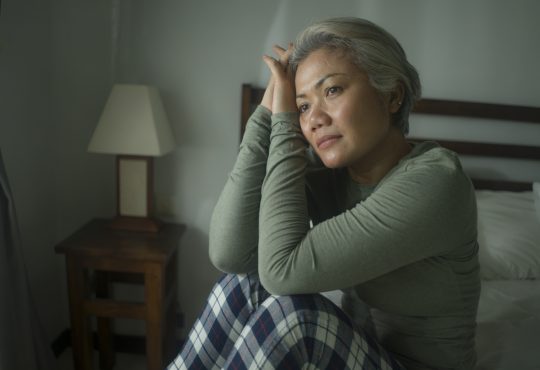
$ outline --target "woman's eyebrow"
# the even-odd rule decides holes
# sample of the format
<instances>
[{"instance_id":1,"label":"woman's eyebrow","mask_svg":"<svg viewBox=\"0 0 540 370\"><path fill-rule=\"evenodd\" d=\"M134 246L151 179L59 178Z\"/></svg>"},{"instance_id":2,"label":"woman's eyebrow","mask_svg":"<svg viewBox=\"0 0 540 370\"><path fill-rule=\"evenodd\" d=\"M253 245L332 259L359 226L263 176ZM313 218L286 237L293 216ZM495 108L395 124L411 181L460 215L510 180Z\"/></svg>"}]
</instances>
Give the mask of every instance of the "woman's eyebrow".
<instances>
[{"instance_id":1,"label":"woman's eyebrow","mask_svg":"<svg viewBox=\"0 0 540 370\"><path fill-rule=\"evenodd\" d=\"M328 73L330 74L325 75L314 84L314 89L318 89L326 80L337 75L345 75L345 73ZM303 93L300 94L296 95L296 98L303 98L307 95Z\"/></svg>"}]
</instances>

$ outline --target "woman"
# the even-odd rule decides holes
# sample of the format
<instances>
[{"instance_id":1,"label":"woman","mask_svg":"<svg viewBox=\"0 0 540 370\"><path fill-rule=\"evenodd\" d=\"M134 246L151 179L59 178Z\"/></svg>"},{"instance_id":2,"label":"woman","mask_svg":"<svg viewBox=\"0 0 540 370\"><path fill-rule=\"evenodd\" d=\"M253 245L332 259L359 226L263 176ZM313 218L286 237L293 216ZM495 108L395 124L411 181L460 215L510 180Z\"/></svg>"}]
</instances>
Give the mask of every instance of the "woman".
<instances>
[{"instance_id":1,"label":"woman","mask_svg":"<svg viewBox=\"0 0 540 370\"><path fill-rule=\"evenodd\" d=\"M308 27L287 50L275 46L278 59L263 57L272 74L265 96L248 123L237 160L214 211L210 234L210 257L215 266L228 273L213 289L207 307L190 334L189 341L170 368L203 368L436 369L473 369L475 362L474 337L479 288L474 191L455 154L432 143L412 145L406 139L409 112L420 94L419 77L396 40L383 29L363 19L340 18L323 21ZM343 311L317 293L337 289L344 290Z\"/></svg>"}]
</instances>

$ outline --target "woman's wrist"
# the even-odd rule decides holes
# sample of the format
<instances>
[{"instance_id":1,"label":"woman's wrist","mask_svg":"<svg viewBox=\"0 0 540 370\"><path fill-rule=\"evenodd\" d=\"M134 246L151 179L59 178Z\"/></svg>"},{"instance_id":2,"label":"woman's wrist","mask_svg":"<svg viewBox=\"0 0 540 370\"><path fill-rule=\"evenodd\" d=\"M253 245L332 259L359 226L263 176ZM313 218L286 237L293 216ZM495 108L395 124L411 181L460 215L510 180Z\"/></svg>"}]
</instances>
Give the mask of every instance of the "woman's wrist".
<instances>
[{"instance_id":1,"label":"woman's wrist","mask_svg":"<svg viewBox=\"0 0 540 370\"><path fill-rule=\"evenodd\" d=\"M271 111L272 109L272 102L274 91L274 80L273 76L271 76L266 89L265 90L263 97L260 104L266 108Z\"/></svg>"}]
</instances>

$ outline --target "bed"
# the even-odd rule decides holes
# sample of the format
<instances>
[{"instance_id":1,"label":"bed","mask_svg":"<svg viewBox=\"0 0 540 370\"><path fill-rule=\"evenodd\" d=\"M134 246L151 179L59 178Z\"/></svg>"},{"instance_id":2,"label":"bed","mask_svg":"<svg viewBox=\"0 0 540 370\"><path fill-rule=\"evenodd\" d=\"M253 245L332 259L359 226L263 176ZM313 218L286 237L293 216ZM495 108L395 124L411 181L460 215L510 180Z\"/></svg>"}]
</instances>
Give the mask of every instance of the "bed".
<instances>
[{"instance_id":1,"label":"bed","mask_svg":"<svg viewBox=\"0 0 540 370\"><path fill-rule=\"evenodd\" d=\"M478 357L477 370L540 370L540 170L531 176L537 183L530 181L516 181L506 178L483 176L471 170L470 175L476 190L478 209L478 223L482 288L478 311L476 344ZM414 108L410 121L412 133L417 117L432 115L450 117L464 117L485 122L509 121L540 125L540 107L534 107L429 99L421 99ZM433 140L457 153L466 160L472 157L488 158L492 161L518 160L540 164L540 134L531 145L505 144L408 136L409 141ZM245 83L242 87L240 137L242 137L245 125L255 106L261 101L264 90ZM339 304L340 292L326 292L326 296Z\"/></svg>"}]
</instances>

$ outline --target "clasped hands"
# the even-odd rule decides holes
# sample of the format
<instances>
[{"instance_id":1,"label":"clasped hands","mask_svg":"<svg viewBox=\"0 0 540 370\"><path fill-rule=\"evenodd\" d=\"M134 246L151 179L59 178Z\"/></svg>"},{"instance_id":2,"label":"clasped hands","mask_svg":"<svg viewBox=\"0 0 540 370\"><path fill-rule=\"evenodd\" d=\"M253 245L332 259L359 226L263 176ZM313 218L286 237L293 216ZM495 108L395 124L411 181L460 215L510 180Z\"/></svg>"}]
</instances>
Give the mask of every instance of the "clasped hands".
<instances>
[{"instance_id":1,"label":"clasped hands","mask_svg":"<svg viewBox=\"0 0 540 370\"><path fill-rule=\"evenodd\" d=\"M270 70L271 75L261 103L265 107L269 109L274 114L284 112L297 112L296 100L295 95L294 78L289 66L289 58L293 49L293 44L289 43L287 50L277 45L273 46L273 50L276 54L278 58L274 58L267 55L262 56L264 61Z\"/></svg>"}]
</instances>

